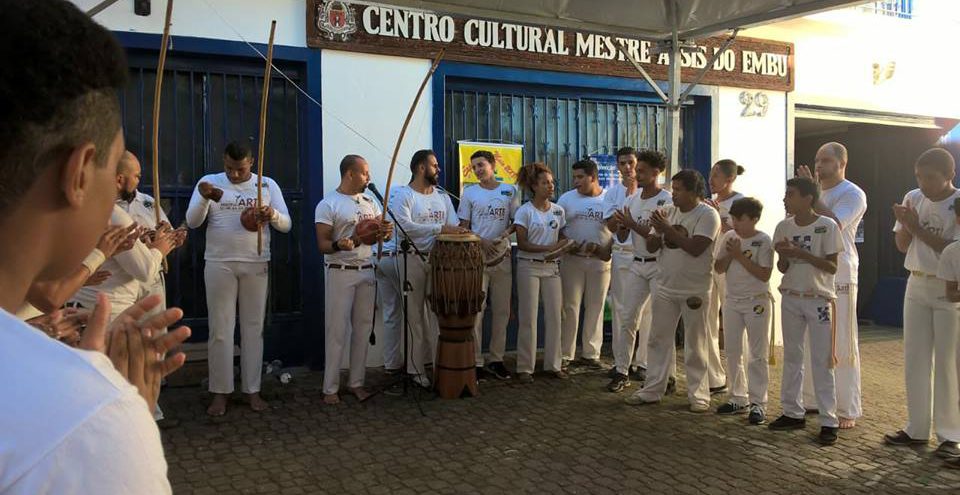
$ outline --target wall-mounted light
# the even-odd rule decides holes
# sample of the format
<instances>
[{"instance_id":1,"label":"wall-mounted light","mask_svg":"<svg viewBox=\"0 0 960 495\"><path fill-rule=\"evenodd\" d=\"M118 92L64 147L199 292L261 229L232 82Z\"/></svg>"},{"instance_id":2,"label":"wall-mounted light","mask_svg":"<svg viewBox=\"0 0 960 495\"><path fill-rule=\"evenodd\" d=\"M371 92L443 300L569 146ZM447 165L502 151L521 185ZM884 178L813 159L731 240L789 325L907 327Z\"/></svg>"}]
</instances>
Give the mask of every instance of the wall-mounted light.
<instances>
[{"instance_id":1,"label":"wall-mounted light","mask_svg":"<svg viewBox=\"0 0 960 495\"><path fill-rule=\"evenodd\" d=\"M149 16L151 12L151 0L134 0L134 11L136 15L141 16Z\"/></svg>"}]
</instances>

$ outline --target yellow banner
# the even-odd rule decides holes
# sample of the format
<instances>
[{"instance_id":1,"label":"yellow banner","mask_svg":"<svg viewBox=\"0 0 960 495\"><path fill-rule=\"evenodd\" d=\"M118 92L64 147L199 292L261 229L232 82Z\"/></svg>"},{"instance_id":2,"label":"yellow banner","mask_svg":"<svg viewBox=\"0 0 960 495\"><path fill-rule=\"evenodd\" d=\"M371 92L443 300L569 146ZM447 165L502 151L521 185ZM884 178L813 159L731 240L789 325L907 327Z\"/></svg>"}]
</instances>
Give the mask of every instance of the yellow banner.
<instances>
[{"instance_id":1,"label":"yellow banner","mask_svg":"<svg viewBox=\"0 0 960 495\"><path fill-rule=\"evenodd\" d=\"M470 161L470 157L475 151L483 150L491 152L495 158L495 174L497 181L509 184L516 184L518 175L523 163L523 146L515 144L491 143L464 141L458 141L460 178L461 187L479 182L473 172Z\"/></svg>"}]
</instances>

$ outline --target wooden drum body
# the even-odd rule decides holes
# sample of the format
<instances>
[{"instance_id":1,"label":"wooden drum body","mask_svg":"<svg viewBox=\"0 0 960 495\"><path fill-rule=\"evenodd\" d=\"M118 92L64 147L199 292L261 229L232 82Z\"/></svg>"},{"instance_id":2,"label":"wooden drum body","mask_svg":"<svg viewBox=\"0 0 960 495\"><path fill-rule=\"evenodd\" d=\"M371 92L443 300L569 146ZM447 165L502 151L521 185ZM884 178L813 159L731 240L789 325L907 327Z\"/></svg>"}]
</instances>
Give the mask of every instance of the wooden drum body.
<instances>
[{"instance_id":1,"label":"wooden drum body","mask_svg":"<svg viewBox=\"0 0 960 495\"><path fill-rule=\"evenodd\" d=\"M478 237L472 234L440 234L430 255L430 292L428 299L430 307L437 316L439 327L439 333L434 380L438 394L443 398L458 398L466 392L474 396L479 395L475 366L475 346L482 344L474 340L473 330L477 315L481 310L485 296L482 290L482 282L484 267L484 258Z\"/></svg>"}]
</instances>

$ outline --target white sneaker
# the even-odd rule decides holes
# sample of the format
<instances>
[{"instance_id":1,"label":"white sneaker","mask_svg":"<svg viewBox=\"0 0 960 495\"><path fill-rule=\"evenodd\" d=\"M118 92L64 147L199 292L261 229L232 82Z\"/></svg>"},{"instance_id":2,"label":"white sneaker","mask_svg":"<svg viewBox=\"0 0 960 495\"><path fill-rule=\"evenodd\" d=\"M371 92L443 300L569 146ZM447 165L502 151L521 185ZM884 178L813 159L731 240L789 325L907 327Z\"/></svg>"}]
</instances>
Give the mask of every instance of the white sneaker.
<instances>
[{"instance_id":1,"label":"white sneaker","mask_svg":"<svg viewBox=\"0 0 960 495\"><path fill-rule=\"evenodd\" d=\"M412 381L416 384L424 388L430 388L431 384L429 378L425 375L421 374L413 375Z\"/></svg>"},{"instance_id":2,"label":"white sneaker","mask_svg":"<svg viewBox=\"0 0 960 495\"><path fill-rule=\"evenodd\" d=\"M704 413L709 411L710 407L709 403L694 403L690 405L690 411L694 413Z\"/></svg>"},{"instance_id":3,"label":"white sneaker","mask_svg":"<svg viewBox=\"0 0 960 495\"><path fill-rule=\"evenodd\" d=\"M643 405L658 404L661 400L649 400L644 397L641 393L641 391L638 391L633 394L629 396L624 399L625 403L631 405Z\"/></svg>"}]
</instances>

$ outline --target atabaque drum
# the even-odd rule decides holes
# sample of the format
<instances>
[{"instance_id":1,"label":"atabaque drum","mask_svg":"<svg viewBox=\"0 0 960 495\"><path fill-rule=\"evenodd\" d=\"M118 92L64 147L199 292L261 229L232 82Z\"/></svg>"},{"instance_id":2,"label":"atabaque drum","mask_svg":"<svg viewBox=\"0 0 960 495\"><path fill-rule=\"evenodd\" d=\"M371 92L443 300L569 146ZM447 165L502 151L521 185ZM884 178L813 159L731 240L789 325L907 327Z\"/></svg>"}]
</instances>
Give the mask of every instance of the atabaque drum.
<instances>
[{"instance_id":1,"label":"atabaque drum","mask_svg":"<svg viewBox=\"0 0 960 495\"><path fill-rule=\"evenodd\" d=\"M437 238L430 256L430 272L428 301L431 309L437 316L439 332L434 380L438 394L443 398L456 398L467 394L475 396L479 394L475 366L475 346L481 344L474 341L473 328L483 304L485 295L482 290L484 260L479 237L472 234L441 234Z\"/></svg>"}]
</instances>

